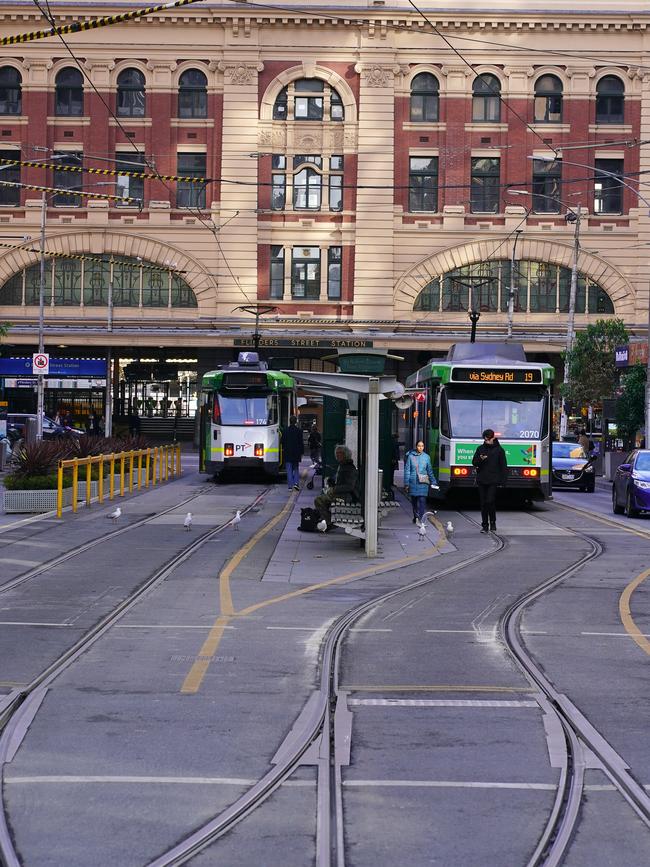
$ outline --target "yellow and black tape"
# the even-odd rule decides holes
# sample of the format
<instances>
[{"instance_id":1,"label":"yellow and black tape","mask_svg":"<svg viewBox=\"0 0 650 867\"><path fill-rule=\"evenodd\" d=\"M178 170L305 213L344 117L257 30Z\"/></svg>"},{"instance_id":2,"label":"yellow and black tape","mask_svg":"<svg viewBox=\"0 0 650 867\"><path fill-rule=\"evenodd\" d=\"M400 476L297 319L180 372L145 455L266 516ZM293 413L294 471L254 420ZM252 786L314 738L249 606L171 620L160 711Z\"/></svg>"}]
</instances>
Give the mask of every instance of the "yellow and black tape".
<instances>
[{"instance_id":1,"label":"yellow and black tape","mask_svg":"<svg viewBox=\"0 0 650 867\"><path fill-rule=\"evenodd\" d=\"M213 181L208 178L188 176L162 175L128 170L124 171L113 169L85 168L81 166L54 164L47 162L24 160L0 159L0 165L10 165L26 167L50 169L59 171L75 173L85 173L107 177L116 176L125 176L147 180L156 180L191 183L204 185Z\"/></svg>"},{"instance_id":2,"label":"yellow and black tape","mask_svg":"<svg viewBox=\"0 0 650 867\"><path fill-rule=\"evenodd\" d=\"M81 22L75 22L71 24L12 36L0 37L0 45L10 45L28 42L53 36L81 32L140 18L157 12L192 4L203 0L173 0L175 1L132 11Z\"/></svg>"},{"instance_id":3,"label":"yellow and black tape","mask_svg":"<svg viewBox=\"0 0 650 867\"><path fill-rule=\"evenodd\" d=\"M81 196L89 198L139 204L142 205L142 200L136 198L91 192L87 191L26 184L17 182L4 181L0 180L0 185L5 186L25 188L25 189L52 193L64 195Z\"/></svg>"},{"instance_id":4,"label":"yellow and black tape","mask_svg":"<svg viewBox=\"0 0 650 867\"><path fill-rule=\"evenodd\" d=\"M46 250L42 252L48 258L68 259L118 265L129 268L136 269L142 269L150 271L157 271L179 275L186 272L183 270L169 268L162 266L150 265L140 262L129 262L115 259L112 257L106 258L90 256L83 254L77 254ZM36 253L41 254L40 248L28 247L21 245L14 245L0 242L0 248Z\"/></svg>"}]
</instances>

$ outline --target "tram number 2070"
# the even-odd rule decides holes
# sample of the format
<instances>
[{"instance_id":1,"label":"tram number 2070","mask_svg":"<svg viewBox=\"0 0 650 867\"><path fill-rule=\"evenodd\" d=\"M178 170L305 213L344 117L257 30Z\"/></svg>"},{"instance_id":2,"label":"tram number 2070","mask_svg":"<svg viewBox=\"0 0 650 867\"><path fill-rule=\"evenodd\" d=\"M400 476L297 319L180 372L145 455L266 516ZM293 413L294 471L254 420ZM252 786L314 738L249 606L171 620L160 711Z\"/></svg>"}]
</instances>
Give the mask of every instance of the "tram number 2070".
<instances>
[{"instance_id":1,"label":"tram number 2070","mask_svg":"<svg viewBox=\"0 0 650 867\"><path fill-rule=\"evenodd\" d=\"M521 430L519 433L520 438L525 439L539 439L539 430Z\"/></svg>"}]
</instances>

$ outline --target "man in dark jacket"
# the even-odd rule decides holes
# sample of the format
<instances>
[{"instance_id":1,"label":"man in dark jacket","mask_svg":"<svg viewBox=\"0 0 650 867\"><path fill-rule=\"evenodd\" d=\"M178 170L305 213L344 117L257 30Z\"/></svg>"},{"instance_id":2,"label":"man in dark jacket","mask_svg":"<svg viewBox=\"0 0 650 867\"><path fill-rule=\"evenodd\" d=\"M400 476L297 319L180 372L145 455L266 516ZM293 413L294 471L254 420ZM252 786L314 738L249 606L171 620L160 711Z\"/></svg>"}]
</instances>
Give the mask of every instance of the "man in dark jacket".
<instances>
[{"instance_id":1,"label":"man in dark jacket","mask_svg":"<svg viewBox=\"0 0 650 867\"><path fill-rule=\"evenodd\" d=\"M299 464L302 457L304 448L302 431L297 427L297 418L294 414L290 419L289 427L283 431L281 441L287 474L288 489L298 491L299 487L298 483L299 479Z\"/></svg>"},{"instance_id":2,"label":"man in dark jacket","mask_svg":"<svg viewBox=\"0 0 650 867\"><path fill-rule=\"evenodd\" d=\"M484 443L478 447L474 455L472 463L476 469L481 508L482 525L481 533L496 532L496 496L497 486L505 486L507 478L507 463L505 454L492 429L485 429L483 433Z\"/></svg>"},{"instance_id":3,"label":"man in dark jacket","mask_svg":"<svg viewBox=\"0 0 650 867\"><path fill-rule=\"evenodd\" d=\"M359 502L359 475L352 459L352 454L349 448L342 444L336 446L335 455L338 465L335 477L328 480L328 486L324 493L315 498L314 505L322 517L326 522L328 530L331 526L331 503L338 498L351 502Z\"/></svg>"}]
</instances>

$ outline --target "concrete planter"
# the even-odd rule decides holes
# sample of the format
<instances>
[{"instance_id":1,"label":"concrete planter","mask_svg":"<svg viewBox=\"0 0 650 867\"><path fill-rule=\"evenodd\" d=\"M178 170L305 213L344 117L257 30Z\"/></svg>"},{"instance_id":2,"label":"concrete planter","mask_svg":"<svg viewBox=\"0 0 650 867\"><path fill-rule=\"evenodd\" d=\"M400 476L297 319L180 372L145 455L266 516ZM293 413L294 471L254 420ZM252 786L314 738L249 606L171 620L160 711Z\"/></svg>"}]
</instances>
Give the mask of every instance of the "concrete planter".
<instances>
[{"instance_id":1,"label":"concrete planter","mask_svg":"<svg viewBox=\"0 0 650 867\"><path fill-rule=\"evenodd\" d=\"M56 510L56 504L57 490L4 490L4 512L9 513L42 513ZM86 494L86 481L78 483L78 504L84 503ZM63 490L63 506L70 506L72 502L72 487ZM98 481L91 481L91 498L95 499L98 495ZM104 479L104 492L108 493L108 480Z\"/></svg>"}]
</instances>

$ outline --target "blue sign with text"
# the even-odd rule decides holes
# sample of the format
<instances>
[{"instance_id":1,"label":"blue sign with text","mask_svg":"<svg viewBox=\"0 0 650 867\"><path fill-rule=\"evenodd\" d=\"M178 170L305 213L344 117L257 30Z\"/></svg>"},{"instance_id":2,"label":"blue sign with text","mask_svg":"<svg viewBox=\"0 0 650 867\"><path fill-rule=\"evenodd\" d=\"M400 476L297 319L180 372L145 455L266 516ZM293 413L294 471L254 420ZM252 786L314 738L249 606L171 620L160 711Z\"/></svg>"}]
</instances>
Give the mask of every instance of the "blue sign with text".
<instances>
[{"instance_id":1,"label":"blue sign with text","mask_svg":"<svg viewBox=\"0 0 650 867\"><path fill-rule=\"evenodd\" d=\"M99 359L54 358L50 356L49 378L65 377L76 378L106 378L106 360ZM32 376L32 361L31 357L18 357L0 358L0 376L11 377Z\"/></svg>"}]
</instances>

